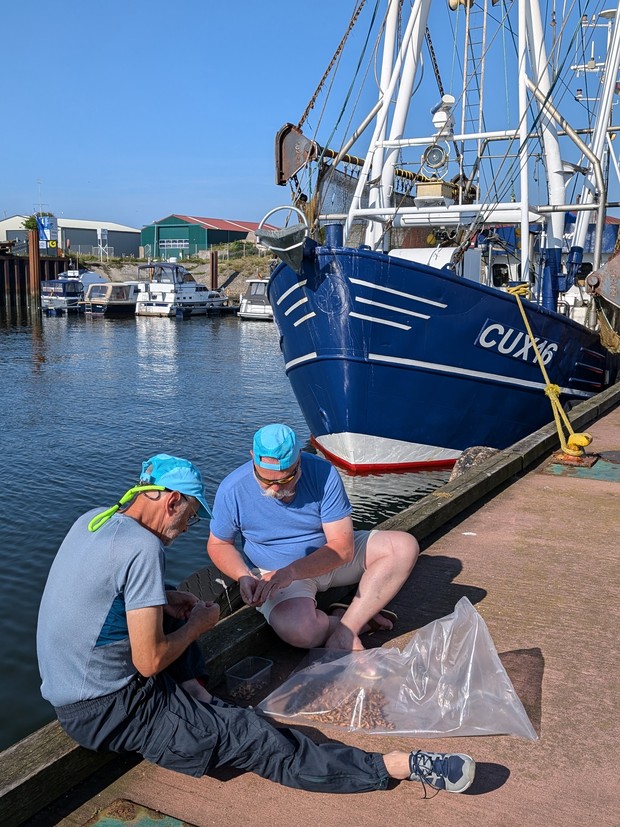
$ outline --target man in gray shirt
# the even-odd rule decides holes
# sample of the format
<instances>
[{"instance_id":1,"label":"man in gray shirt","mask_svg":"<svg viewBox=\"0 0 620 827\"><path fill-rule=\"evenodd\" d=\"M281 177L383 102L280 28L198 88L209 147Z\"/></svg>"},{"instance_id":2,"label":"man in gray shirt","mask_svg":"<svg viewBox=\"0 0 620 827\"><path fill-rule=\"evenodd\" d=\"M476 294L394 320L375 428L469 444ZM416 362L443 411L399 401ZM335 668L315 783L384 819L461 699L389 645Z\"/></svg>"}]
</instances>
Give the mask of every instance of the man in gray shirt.
<instances>
[{"instance_id":1,"label":"man in gray shirt","mask_svg":"<svg viewBox=\"0 0 620 827\"><path fill-rule=\"evenodd\" d=\"M79 518L68 533L52 565L41 603L37 633L37 646L43 696L52 703L62 728L82 746L98 751L137 752L155 764L198 777L224 765L251 771L284 785L312 791L349 793L386 788L391 779L414 780L452 792L461 792L472 784L476 763L467 755L395 751L383 756L336 743L317 745L294 729L274 726L251 710L233 706L213 697L204 686L203 661L195 640L218 622L218 606L165 586L165 548L202 515L209 515L200 471L189 461L161 453L143 463L139 482L108 510L96 509Z\"/></svg>"}]
</instances>

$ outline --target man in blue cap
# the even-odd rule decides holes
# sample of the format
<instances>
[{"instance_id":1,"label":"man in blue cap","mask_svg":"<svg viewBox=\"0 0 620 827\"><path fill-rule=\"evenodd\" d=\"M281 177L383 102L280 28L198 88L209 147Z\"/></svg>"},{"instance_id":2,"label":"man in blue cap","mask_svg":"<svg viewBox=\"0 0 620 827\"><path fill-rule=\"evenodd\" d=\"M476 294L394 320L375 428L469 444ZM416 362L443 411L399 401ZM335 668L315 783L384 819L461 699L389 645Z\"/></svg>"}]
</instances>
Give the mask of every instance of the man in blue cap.
<instances>
[{"instance_id":1,"label":"man in blue cap","mask_svg":"<svg viewBox=\"0 0 620 827\"><path fill-rule=\"evenodd\" d=\"M135 752L163 767L198 778L219 767L236 767L288 786L311 791L347 793L385 789L391 779L414 780L451 792L461 792L472 784L476 764L468 755L396 751L386 754L370 753L334 742L318 745L296 730L276 727L250 709L233 706L211 696L201 679L204 664L195 640L215 625L220 614L217 606L165 587L164 580L164 549L201 516L209 514L200 473L190 461L161 453L144 462L138 484L129 489L112 508L89 511L75 522L62 544L50 570L39 613L37 644L43 696L53 705L62 728L82 746L96 751Z\"/></svg>"},{"instance_id":2,"label":"man in blue cap","mask_svg":"<svg viewBox=\"0 0 620 827\"><path fill-rule=\"evenodd\" d=\"M164 548L201 518L210 516L200 473L190 461L161 453L144 462L139 480L112 508L92 510L78 519L66 536L51 567L40 606L37 645L43 695L54 707L63 709L86 699L111 694L130 685L137 672L147 677L170 667L188 690L200 695L205 691L197 679L201 674L199 660L186 656L186 662L175 663L193 641L215 625L219 617L218 605L202 602L193 595L166 588Z\"/></svg>"},{"instance_id":3,"label":"man in blue cap","mask_svg":"<svg viewBox=\"0 0 620 827\"><path fill-rule=\"evenodd\" d=\"M246 604L258 608L278 635L290 644L304 648L320 647L352 650L365 648L359 636L370 629L391 628L395 615L384 608L398 592L409 575L417 559L419 547L414 537L402 531L353 531L351 506L338 473L328 461L303 451L294 432L286 424L272 424L259 429L254 436L251 460L227 476L220 485L216 495L207 550L211 560L223 573L238 581L242 598ZM317 608L316 594L335 586L357 584L358 589L349 606L335 603L327 614ZM235 539L243 537L243 556L235 546Z\"/></svg>"}]
</instances>

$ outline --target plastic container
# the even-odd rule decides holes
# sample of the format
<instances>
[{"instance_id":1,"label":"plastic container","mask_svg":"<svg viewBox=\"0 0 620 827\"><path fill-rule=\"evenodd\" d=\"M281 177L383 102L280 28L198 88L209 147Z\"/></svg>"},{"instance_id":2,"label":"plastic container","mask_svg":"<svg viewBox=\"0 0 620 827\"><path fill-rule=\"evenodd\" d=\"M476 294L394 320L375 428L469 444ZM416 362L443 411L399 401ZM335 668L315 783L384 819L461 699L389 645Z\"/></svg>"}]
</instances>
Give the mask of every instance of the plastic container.
<instances>
[{"instance_id":1,"label":"plastic container","mask_svg":"<svg viewBox=\"0 0 620 827\"><path fill-rule=\"evenodd\" d=\"M246 701L251 699L254 695L268 687L273 662L265 658L254 656L249 656L240 661L226 671L227 689L228 695L236 701Z\"/></svg>"}]
</instances>

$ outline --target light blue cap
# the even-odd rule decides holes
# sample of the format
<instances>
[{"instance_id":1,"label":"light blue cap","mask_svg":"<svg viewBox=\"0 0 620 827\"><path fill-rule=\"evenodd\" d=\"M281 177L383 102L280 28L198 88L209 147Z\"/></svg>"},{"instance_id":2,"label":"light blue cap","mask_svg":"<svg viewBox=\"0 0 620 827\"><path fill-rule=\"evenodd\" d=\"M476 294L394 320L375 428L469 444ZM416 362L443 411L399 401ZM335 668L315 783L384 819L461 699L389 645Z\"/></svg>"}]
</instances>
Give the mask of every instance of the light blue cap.
<instances>
[{"instance_id":1,"label":"light blue cap","mask_svg":"<svg viewBox=\"0 0 620 827\"><path fill-rule=\"evenodd\" d=\"M170 490L179 492L185 495L196 498L200 504L199 512L201 516L211 517L211 512L205 498L201 473L189 460L161 453L142 463L142 471L140 477L140 483L145 484L158 485Z\"/></svg>"},{"instance_id":2,"label":"light blue cap","mask_svg":"<svg viewBox=\"0 0 620 827\"><path fill-rule=\"evenodd\" d=\"M296 462L301 450L301 446L293 430L285 424L272 424L263 427L255 433L253 443L253 454L255 464L262 468L274 470L286 470ZM261 461L263 457L279 460L277 463L272 462L268 463Z\"/></svg>"}]
</instances>

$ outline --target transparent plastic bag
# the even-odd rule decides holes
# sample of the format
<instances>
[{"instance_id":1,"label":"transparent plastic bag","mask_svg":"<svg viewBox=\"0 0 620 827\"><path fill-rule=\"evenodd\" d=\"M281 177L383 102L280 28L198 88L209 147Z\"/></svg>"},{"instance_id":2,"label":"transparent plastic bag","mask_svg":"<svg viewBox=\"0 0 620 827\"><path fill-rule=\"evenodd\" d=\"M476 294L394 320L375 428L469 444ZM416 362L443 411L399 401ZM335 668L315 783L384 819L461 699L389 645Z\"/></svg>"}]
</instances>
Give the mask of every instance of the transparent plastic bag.
<instances>
[{"instance_id":1,"label":"transparent plastic bag","mask_svg":"<svg viewBox=\"0 0 620 827\"><path fill-rule=\"evenodd\" d=\"M281 718L323 722L376 734L404 734L425 737L443 737L453 735L509 734L536 740L537 736L500 660L486 625L467 598L463 597L457 604L453 613L429 624L418 631L404 650L379 648L344 654L325 651L320 659L294 674L260 704L259 708L265 714Z\"/></svg>"}]
</instances>

